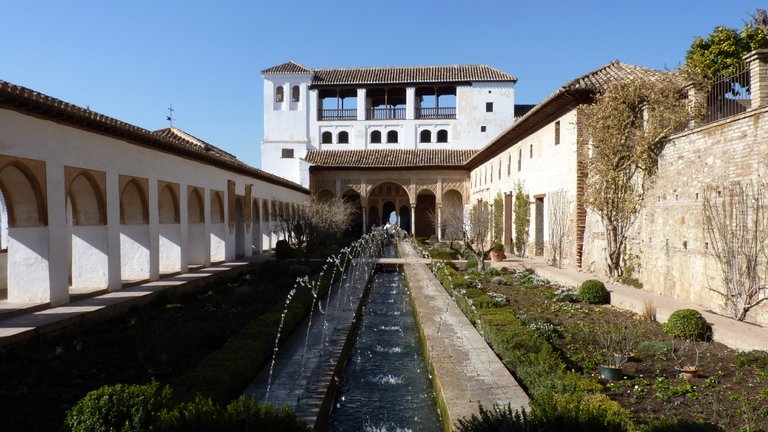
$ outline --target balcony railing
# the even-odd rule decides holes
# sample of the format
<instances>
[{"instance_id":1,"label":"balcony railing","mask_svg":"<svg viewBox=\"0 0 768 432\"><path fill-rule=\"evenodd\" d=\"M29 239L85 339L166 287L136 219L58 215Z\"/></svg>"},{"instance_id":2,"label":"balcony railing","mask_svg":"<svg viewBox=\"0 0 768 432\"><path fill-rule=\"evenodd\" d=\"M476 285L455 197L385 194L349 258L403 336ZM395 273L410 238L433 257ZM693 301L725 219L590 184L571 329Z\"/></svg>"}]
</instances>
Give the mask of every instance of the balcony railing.
<instances>
[{"instance_id":1,"label":"balcony railing","mask_svg":"<svg viewBox=\"0 0 768 432\"><path fill-rule=\"evenodd\" d=\"M751 82L750 71L747 65L743 64L727 76L721 76L715 79L709 91L707 99L707 112L704 121L706 123L713 122L721 119L739 114L750 108L751 104Z\"/></svg>"},{"instance_id":2,"label":"balcony railing","mask_svg":"<svg viewBox=\"0 0 768 432\"><path fill-rule=\"evenodd\" d=\"M432 107L426 108L416 108L416 118L423 119L456 119L456 107Z\"/></svg>"},{"instance_id":3,"label":"balcony railing","mask_svg":"<svg viewBox=\"0 0 768 432\"><path fill-rule=\"evenodd\" d=\"M318 120L357 120L357 109L353 108L351 109L320 109L318 113Z\"/></svg>"},{"instance_id":4,"label":"balcony railing","mask_svg":"<svg viewBox=\"0 0 768 432\"><path fill-rule=\"evenodd\" d=\"M406 108L368 108L366 112L366 120L404 120L406 117Z\"/></svg>"}]
</instances>

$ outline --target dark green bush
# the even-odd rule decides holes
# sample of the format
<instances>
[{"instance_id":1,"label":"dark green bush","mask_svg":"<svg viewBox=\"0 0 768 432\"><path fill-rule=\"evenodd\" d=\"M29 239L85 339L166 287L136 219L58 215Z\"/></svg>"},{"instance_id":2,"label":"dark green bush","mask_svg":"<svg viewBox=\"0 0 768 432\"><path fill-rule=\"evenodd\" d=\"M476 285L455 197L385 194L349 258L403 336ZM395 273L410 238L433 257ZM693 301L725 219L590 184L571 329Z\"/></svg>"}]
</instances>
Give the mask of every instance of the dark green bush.
<instances>
[{"instance_id":1,"label":"dark green bush","mask_svg":"<svg viewBox=\"0 0 768 432\"><path fill-rule=\"evenodd\" d=\"M464 270L467 271L472 270L476 270L478 267L478 261L475 256L470 256L467 260L466 265L465 263Z\"/></svg>"},{"instance_id":2,"label":"dark green bush","mask_svg":"<svg viewBox=\"0 0 768 432\"><path fill-rule=\"evenodd\" d=\"M288 241L284 240L277 240L275 247L275 257L280 260L290 259L291 258L295 258L295 250L289 245Z\"/></svg>"},{"instance_id":3,"label":"dark green bush","mask_svg":"<svg viewBox=\"0 0 768 432\"><path fill-rule=\"evenodd\" d=\"M487 410L480 404L478 414L473 414L468 418L458 418L456 425L456 429L460 432L494 432L498 431L519 432L533 432L540 431L545 425L539 424L526 410L514 410L509 406L501 408L495 405L492 410Z\"/></svg>"},{"instance_id":4,"label":"dark green bush","mask_svg":"<svg viewBox=\"0 0 768 432\"><path fill-rule=\"evenodd\" d=\"M130 385L118 384L110 386L105 386L90 392L67 412L64 426L65 430L75 432L97 432L101 431L130 432L141 432L149 430L157 423L159 412L170 407L172 393L170 387L161 385L157 382L152 382L144 385Z\"/></svg>"},{"instance_id":5,"label":"dark green bush","mask_svg":"<svg viewBox=\"0 0 768 432\"><path fill-rule=\"evenodd\" d=\"M602 281L591 279L583 282L580 287L579 292L579 298L584 302L592 304L608 304L610 301L610 294Z\"/></svg>"},{"instance_id":6,"label":"dark green bush","mask_svg":"<svg viewBox=\"0 0 768 432\"><path fill-rule=\"evenodd\" d=\"M456 251L448 249L430 249L429 252L432 259L441 260L454 260L458 259L459 255Z\"/></svg>"},{"instance_id":7,"label":"dark green bush","mask_svg":"<svg viewBox=\"0 0 768 432\"><path fill-rule=\"evenodd\" d=\"M693 309L683 309L675 311L671 314L667 322L662 325L662 329L668 334L674 337L685 339L700 340L709 340L711 337L711 328L701 313Z\"/></svg>"}]
</instances>

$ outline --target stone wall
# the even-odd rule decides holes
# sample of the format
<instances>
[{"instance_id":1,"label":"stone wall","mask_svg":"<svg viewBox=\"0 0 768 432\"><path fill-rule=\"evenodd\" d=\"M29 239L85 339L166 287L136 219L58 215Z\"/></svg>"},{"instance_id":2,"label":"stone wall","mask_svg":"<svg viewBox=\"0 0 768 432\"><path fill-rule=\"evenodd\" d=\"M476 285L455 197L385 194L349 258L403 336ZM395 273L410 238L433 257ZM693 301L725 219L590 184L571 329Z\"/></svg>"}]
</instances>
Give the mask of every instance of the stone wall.
<instances>
[{"instance_id":1,"label":"stone wall","mask_svg":"<svg viewBox=\"0 0 768 432\"><path fill-rule=\"evenodd\" d=\"M709 243L704 231L702 213L704 192L707 187L732 181L764 179L768 166L768 106L747 111L743 114L679 134L667 145L659 161L659 168L642 210L632 232L627 252L635 258L635 273L644 289L702 305L717 313L727 314L723 297L713 290L721 287L718 262L711 256ZM597 217L590 214L586 231L584 269L604 274L606 268L601 254L605 246L603 230ZM768 304L750 312L746 320L768 325Z\"/></svg>"}]
</instances>

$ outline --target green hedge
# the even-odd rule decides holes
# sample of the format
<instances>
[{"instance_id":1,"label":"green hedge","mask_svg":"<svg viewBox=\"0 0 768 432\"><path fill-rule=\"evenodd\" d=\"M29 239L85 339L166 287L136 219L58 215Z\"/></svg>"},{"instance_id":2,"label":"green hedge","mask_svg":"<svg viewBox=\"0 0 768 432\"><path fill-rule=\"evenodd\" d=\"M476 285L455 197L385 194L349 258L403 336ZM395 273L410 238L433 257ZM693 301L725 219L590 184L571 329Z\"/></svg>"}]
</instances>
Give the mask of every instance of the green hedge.
<instances>
[{"instance_id":1,"label":"green hedge","mask_svg":"<svg viewBox=\"0 0 768 432\"><path fill-rule=\"evenodd\" d=\"M558 430L625 431L635 430L630 412L601 393L601 385L592 378L567 370L565 363L550 343L516 317L510 308L478 307L478 302L472 301L473 306L459 295L457 303L463 311L482 331L486 340L532 398L531 404L533 417L540 423L561 425ZM443 272L438 272L437 276L445 287L452 293L453 286L452 281L458 278L454 270L448 268ZM478 294L470 289L466 292L476 298Z\"/></svg>"},{"instance_id":2,"label":"green hedge","mask_svg":"<svg viewBox=\"0 0 768 432\"><path fill-rule=\"evenodd\" d=\"M670 315L668 321L662 325L662 329L668 334L674 337L685 339L700 340L707 340L711 339L712 329L700 312L693 309L681 309L674 312Z\"/></svg>"}]
</instances>

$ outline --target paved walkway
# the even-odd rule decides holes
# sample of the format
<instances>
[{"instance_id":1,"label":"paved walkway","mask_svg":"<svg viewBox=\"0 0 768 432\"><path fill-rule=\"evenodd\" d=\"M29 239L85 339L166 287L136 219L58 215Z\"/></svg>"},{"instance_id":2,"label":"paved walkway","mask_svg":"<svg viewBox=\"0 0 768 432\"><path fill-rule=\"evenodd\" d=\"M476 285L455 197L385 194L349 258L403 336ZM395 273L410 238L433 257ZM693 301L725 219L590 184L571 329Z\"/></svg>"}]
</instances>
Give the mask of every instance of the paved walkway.
<instances>
[{"instance_id":1,"label":"paved walkway","mask_svg":"<svg viewBox=\"0 0 768 432\"><path fill-rule=\"evenodd\" d=\"M714 340L732 348L743 351L756 349L768 351L768 329L757 325L738 321L709 312L706 308L700 305L664 296L645 290L617 283L606 283L607 288L611 291L611 305L637 313L643 314L647 304L655 310L656 321L666 322L670 314L676 310L688 308L698 310L712 326ZM531 268L539 275L562 285L578 287L582 282L588 279L605 279L590 273L580 272L573 270L555 268L547 264L543 258L525 259L512 258L504 261L491 263L497 267L506 266Z\"/></svg>"},{"instance_id":2,"label":"paved walkway","mask_svg":"<svg viewBox=\"0 0 768 432\"><path fill-rule=\"evenodd\" d=\"M457 419L476 413L479 402L486 408L511 405L513 409L529 407L529 398L496 355L459 308L437 279L424 263L417 262L415 253L410 246L400 246L400 255L406 259L405 273L411 289L412 299L421 328L427 357L432 369L434 386L438 389L438 399L443 408L443 424L453 426Z\"/></svg>"}]
</instances>

